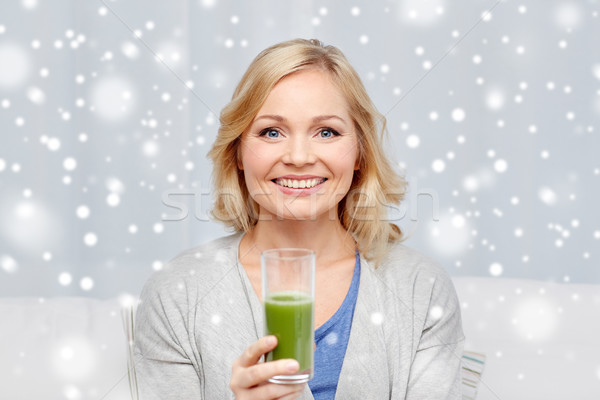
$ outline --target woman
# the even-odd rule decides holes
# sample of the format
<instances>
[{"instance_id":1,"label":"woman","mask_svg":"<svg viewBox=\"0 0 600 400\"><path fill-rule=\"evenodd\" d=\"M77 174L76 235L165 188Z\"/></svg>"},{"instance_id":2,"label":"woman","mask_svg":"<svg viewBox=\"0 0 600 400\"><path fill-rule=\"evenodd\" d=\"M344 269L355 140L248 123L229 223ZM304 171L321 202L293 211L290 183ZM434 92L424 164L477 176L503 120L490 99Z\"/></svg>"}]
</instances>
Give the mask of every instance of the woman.
<instances>
[{"instance_id":1,"label":"woman","mask_svg":"<svg viewBox=\"0 0 600 400\"><path fill-rule=\"evenodd\" d=\"M213 215L237 232L182 253L149 280L142 293L136 321L136 366L143 399L334 399L461 399L459 374L463 338L459 308L453 285L444 271L432 261L400 244L401 229L386 221L386 205L401 202L406 184L395 172L383 152L381 140L385 128L384 117L376 111L355 71L337 48L312 40L292 40L267 48L252 62L236 89L231 102L222 111L218 136L209 154L214 164L215 205ZM262 362L261 357L276 346L276 337L263 335L263 314L261 306L260 253L267 248L306 247L316 252L315 329L315 377L308 384L282 385L266 382L271 376L295 372L299 365L293 360Z\"/></svg>"}]
</instances>

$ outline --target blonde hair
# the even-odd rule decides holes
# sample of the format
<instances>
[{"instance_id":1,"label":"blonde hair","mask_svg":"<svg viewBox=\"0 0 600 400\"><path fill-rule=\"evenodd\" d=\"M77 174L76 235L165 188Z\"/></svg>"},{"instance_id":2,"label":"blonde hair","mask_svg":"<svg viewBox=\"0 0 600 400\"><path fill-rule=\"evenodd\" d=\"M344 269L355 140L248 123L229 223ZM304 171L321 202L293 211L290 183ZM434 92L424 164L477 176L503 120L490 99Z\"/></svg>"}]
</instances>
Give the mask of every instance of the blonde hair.
<instances>
[{"instance_id":1,"label":"blonde hair","mask_svg":"<svg viewBox=\"0 0 600 400\"><path fill-rule=\"evenodd\" d=\"M295 39L274 45L262 51L251 63L235 90L231 101L221 111L218 135L208 155L214 164L213 181L215 200L212 216L238 232L251 230L258 220L258 205L251 197L245 184L243 172L238 166L241 135L251 124L273 87L283 78L297 71L310 68L316 68L327 72L346 98L358 138L359 169L355 172L349 192L338 204L338 216L344 228L352 234L357 241L361 254L378 264L386 254L390 244L403 239L403 234L398 226L387 221L387 205L400 203L404 197L406 189L406 181L396 173L384 152L382 143L386 132L386 118L377 111L357 74L340 50L333 46L325 46L318 40Z\"/></svg>"}]
</instances>

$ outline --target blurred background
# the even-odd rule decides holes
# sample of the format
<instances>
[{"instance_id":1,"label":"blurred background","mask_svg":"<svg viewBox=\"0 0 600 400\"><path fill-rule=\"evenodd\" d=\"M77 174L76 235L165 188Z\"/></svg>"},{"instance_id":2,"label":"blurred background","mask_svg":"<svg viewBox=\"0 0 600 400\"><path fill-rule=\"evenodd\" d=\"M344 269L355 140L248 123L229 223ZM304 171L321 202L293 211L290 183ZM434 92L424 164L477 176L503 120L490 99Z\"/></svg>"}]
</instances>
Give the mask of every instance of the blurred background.
<instances>
[{"instance_id":1,"label":"blurred background","mask_svg":"<svg viewBox=\"0 0 600 400\"><path fill-rule=\"evenodd\" d=\"M600 284L600 46L600 6L598 0L464 1L433 0L345 1L266 1L176 0L171 2L120 0L80 1L11 0L0 3L0 296L47 296L70 295L106 298L127 293L137 295L146 279L181 251L227 233L221 225L211 220L211 165L205 157L218 130L218 115L250 61L264 48L289 38L316 38L340 48L357 70L378 109L386 116L389 130L388 154L410 183L410 191L401 207L391 207L389 217L407 233L406 244L436 258L452 276L484 276Z\"/></svg>"}]
</instances>

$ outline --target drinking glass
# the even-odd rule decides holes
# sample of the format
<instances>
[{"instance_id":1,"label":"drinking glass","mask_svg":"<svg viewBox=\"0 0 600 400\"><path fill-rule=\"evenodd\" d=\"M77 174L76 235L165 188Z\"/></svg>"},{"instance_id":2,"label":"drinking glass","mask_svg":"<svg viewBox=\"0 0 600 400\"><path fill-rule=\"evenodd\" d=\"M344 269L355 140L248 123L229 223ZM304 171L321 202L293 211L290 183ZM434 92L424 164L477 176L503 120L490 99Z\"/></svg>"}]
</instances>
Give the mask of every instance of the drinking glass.
<instances>
[{"instance_id":1,"label":"drinking glass","mask_svg":"<svg viewBox=\"0 0 600 400\"><path fill-rule=\"evenodd\" d=\"M297 360L300 366L297 373L290 375L278 375L268 380L274 383L288 384L305 383L313 377L314 345L314 298L315 276L315 253L310 249L287 248L265 250L261 254L262 294L264 309L266 334L277 336L278 345L266 357L267 361L291 358Z\"/></svg>"}]
</instances>

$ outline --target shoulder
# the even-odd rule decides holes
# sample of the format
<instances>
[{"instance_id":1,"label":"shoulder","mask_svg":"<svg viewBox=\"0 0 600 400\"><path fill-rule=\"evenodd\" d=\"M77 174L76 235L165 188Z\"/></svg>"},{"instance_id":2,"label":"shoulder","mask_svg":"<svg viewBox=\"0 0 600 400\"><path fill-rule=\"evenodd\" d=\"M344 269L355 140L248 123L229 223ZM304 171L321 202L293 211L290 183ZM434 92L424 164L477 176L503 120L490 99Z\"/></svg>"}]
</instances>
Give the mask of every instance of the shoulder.
<instances>
[{"instance_id":1,"label":"shoulder","mask_svg":"<svg viewBox=\"0 0 600 400\"><path fill-rule=\"evenodd\" d=\"M444 268L438 262L426 255L401 243L394 243L390 248L388 252L383 259L380 266L377 268L377 272L384 275L402 276L407 278L411 277L416 278L419 276L438 277L442 278L448 275Z\"/></svg>"},{"instance_id":2,"label":"shoulder","mask_svg":"<svg viewBox=\"0 0 600 400\"><path fill-rule=\"evenodd\" d=\"M197 260L204 260L203 265L207 262L223 262L234 261L237 257L237 247L242 235L241 233L235 233L233 234L217 238L205 243L186 250L182 252L172 259L167 265L166 270L175 269L182 265L198 264Z\"/></svg>"},{"instance_id":3,"label":"shoulder","mask_svg":"<svg viewBox=\"0 0 600 400\"><path fill-rule=\"evenodd\" d=\"M406 295L425 303L435 297L456 298L454 286L448 273L438 262L426 255L401 243L395 243L391 247L379 266L371 271L378 277L377 282L396 293Z\"/></svg>"},{"instance_id":4,"label":"shoulder","mask_svg":"<svg viewBox=\"0 0 600 400\"><path fill-rule=\"evenodd\" d=\"M163 269L152 274L146 283L142 292L142 297L169 293L173 294L184 291L189 293L190 289L197 291L223 277L235 268L237 257L237 245L241 237L241 232L221 237L183 251L167 263Z\"/></svg>"}]
</instances>

